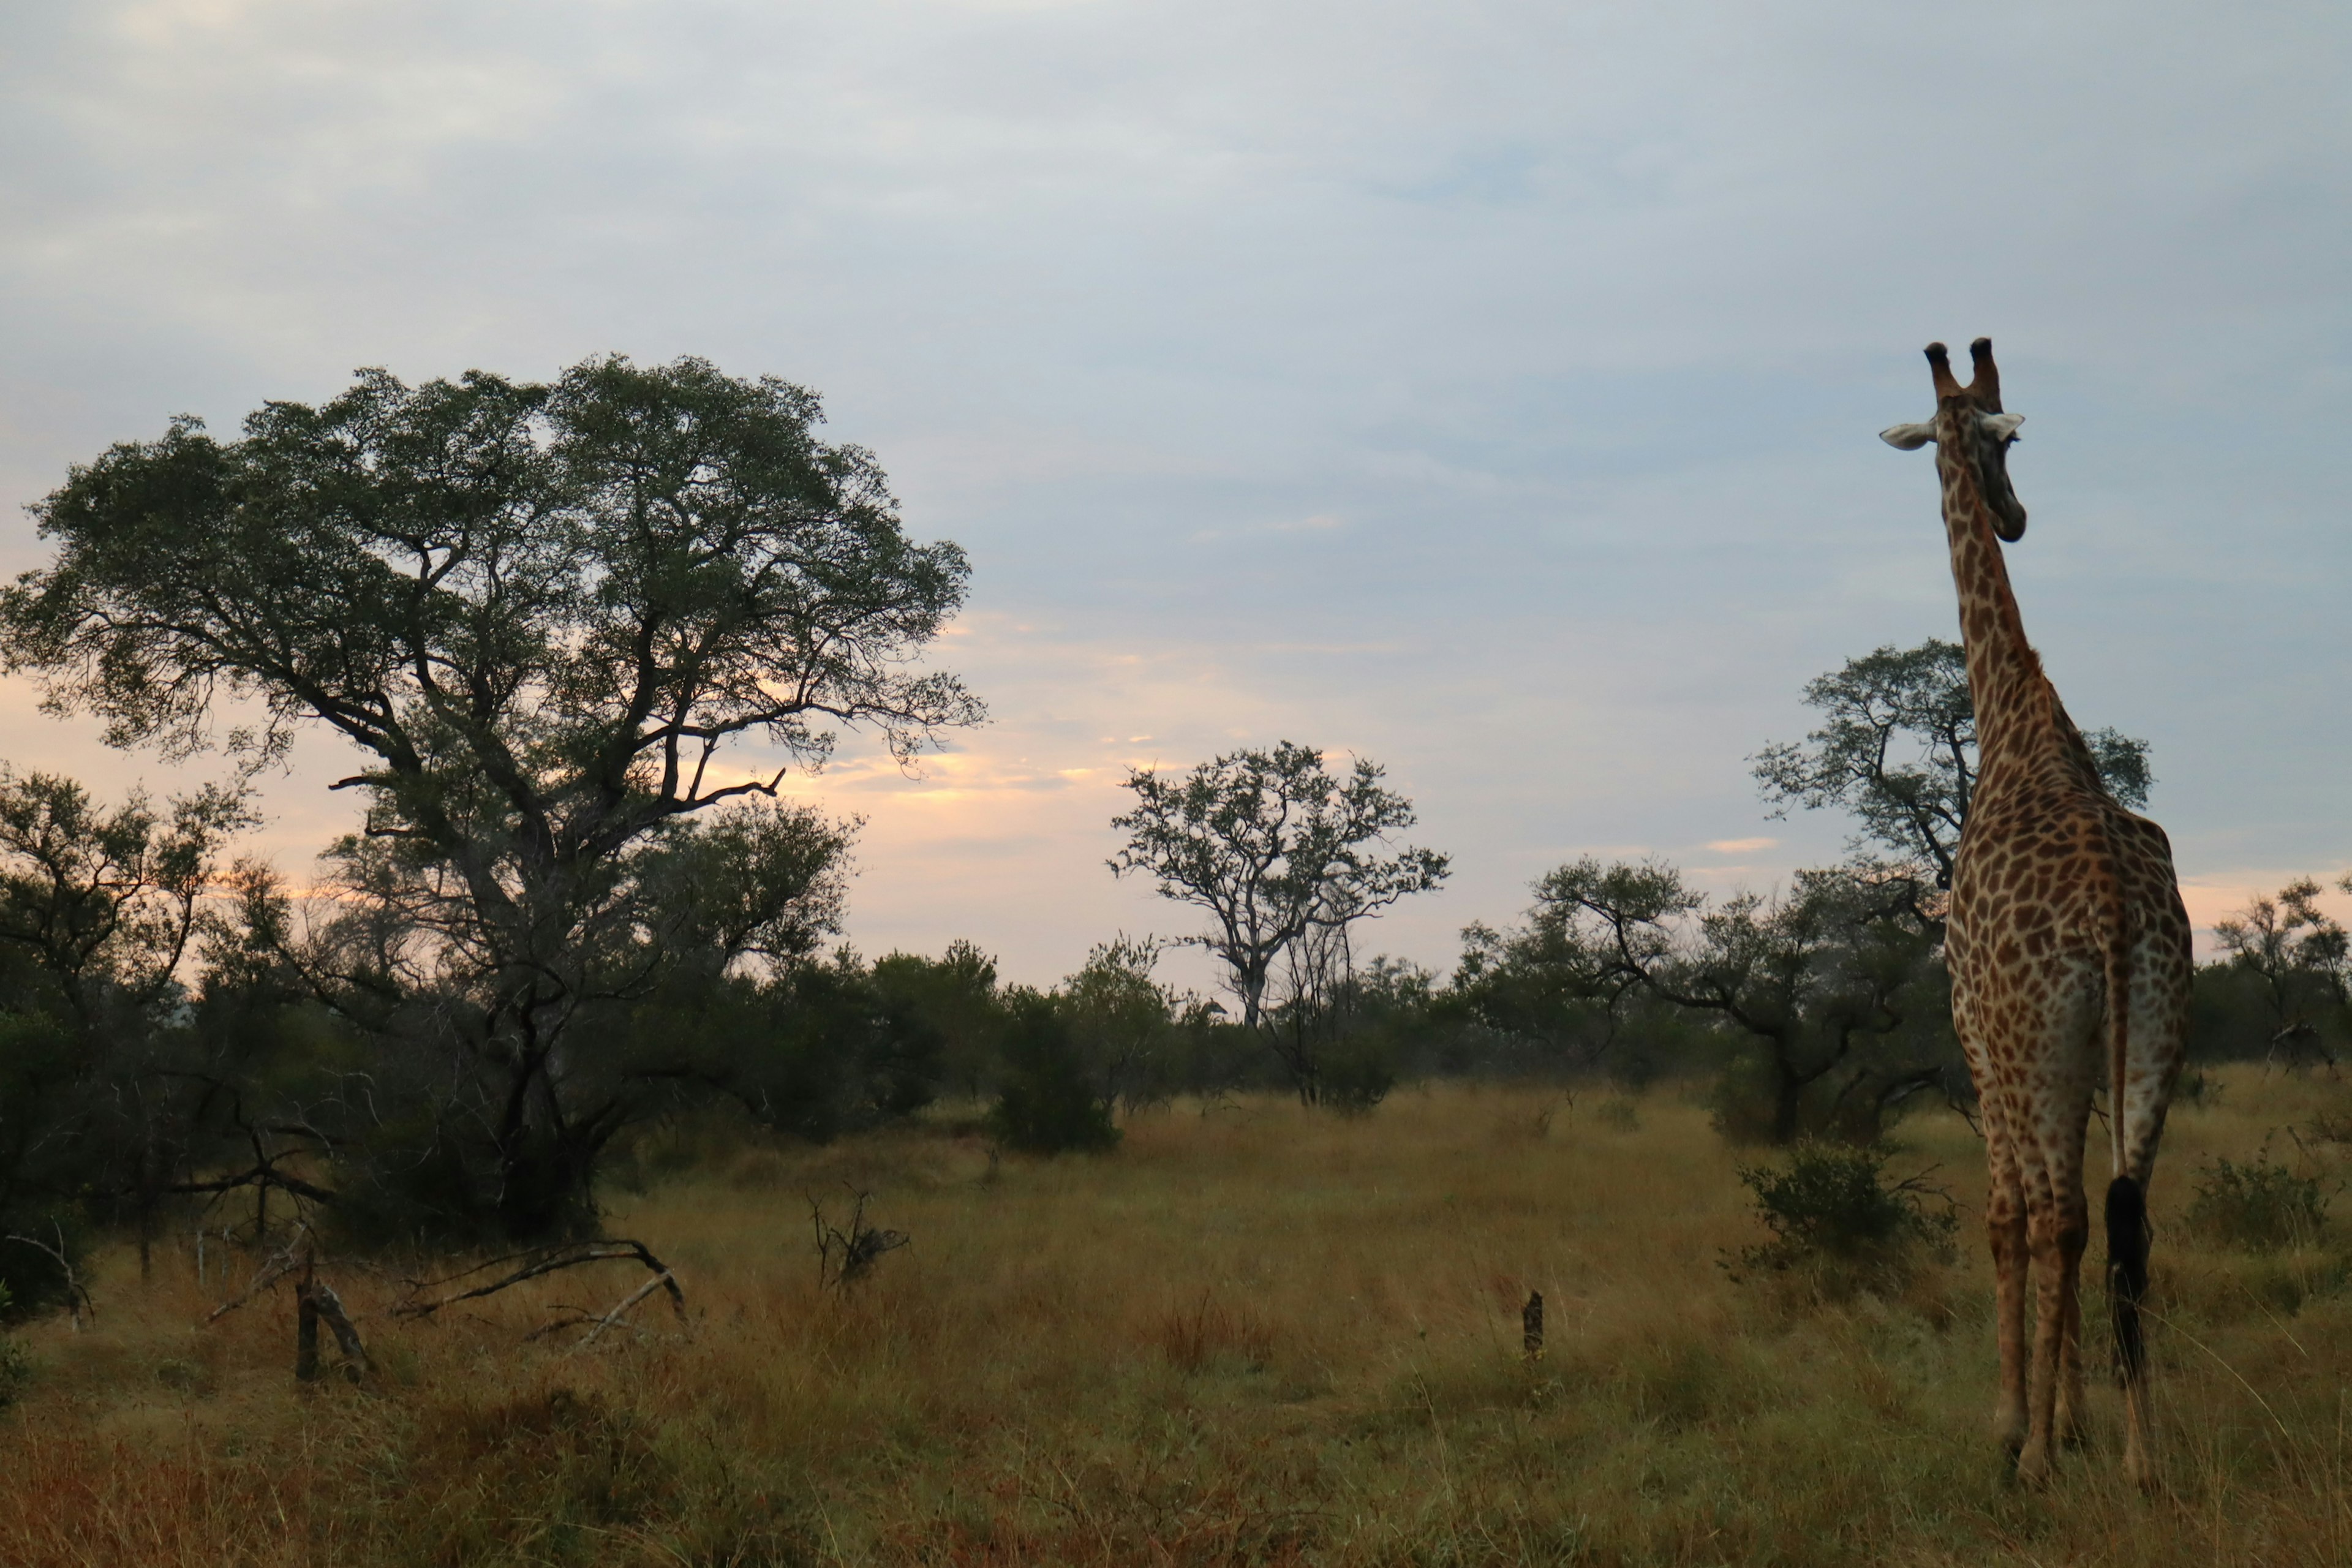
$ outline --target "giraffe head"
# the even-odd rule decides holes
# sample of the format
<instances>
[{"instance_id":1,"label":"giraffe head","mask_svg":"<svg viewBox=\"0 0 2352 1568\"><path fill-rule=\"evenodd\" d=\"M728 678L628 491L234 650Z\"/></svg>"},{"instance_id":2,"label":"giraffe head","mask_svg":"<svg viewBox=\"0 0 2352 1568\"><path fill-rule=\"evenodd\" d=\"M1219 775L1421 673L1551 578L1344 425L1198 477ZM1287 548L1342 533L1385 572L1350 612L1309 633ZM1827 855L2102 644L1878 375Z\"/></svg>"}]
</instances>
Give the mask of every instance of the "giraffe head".
<instances>
[{"instance_id":1,"label":"giraffe head","mask_svg":"<svg viewBox=\"0 0 2352 1568\"><path fill-rule=\"evenodd\" d=\"M1936 342L1926 349L1937 398L1937 415L1929 422L1898 425L1881 432L1881 438L1899 449L1911 450L1932 442L1938 444L1941 461L1963 467L1971 474L1990 512L1995 531L2003 542L2013 542L2022 537L2028 518L2012 488L2006 470L2007 448L2018 439L2017 430L2024 416L2001 412L1999 375L1989 338L1979 338L1969 346L1974 375L1965 387L1954 378L1945 344Z\"/></svg>"}]
</instances>

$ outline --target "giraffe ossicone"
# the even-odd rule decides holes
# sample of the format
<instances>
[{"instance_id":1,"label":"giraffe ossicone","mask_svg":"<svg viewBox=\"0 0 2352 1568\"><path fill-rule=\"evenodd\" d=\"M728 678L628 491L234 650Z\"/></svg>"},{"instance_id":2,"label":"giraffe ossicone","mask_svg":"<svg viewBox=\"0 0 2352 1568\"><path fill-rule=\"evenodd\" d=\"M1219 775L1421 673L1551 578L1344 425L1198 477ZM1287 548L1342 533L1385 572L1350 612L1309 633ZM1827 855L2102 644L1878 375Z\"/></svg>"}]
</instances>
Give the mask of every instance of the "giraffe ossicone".
<instances>
[{"instance_id":1,"label":"giraffe ossicone","mask_svg":"<svg viewBox=\"0 0 2352 1568\"><path fill-rule=\"evenodd\" d=\"M2084 1414L2078 1270L2090 1229L2083 1176L2084 1131L2097 1089L2109 1090L2112 1174L2105 1206L2112 1325L2126 1406L2124 1470L2138 1485L2152 1485L2147 1367L2140 1321L2147 1269L2147 1189L2184 1048L2191 969L2190 931L2163 830L2116 803L2026 637L2000 546L2021 538L2027 516L2009 480L2006 458L2022 417L2004 413L1990 339L1971 344L1972 382L1959 384L1941 342L1927 349L1938 404L1933 419L1881 433L1899 449L1934 444L1979 742L1979 771L1954 867L1946 939L1955 1022L1979 1097L1989 1166L1988 1228L1995 1268L2000 1374L1995 1428L2017 1452L2020 1480L2037 1485L2049 1475L2054 1444L2080 1439ZM2025 1326L2029 1284L2036 1308L2029 1357Z\"/></svg>"}]
</instances>

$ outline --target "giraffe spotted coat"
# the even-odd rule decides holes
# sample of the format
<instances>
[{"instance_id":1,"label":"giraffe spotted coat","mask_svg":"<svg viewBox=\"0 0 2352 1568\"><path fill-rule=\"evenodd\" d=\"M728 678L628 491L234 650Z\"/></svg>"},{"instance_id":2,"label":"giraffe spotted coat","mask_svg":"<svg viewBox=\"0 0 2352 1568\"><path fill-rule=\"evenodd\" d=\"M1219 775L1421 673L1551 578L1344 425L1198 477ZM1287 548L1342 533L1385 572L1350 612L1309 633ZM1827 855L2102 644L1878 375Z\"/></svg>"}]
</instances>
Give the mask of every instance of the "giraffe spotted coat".
<instances>
[{"instance_id":1,"label":"giraffe spotted coat","mask_svg":"<svg viewBox=\"0 0 2352 1568\"><path fill-rule=\"evenodd\" d=\"M1898 447L1936 443L1944 513L1978 729L1980 767L1953 872L1947 943L1957 1027L1982 1103L1990 1179L1987 1220L1996 1274L2000 1383L1995 1425L2029 1484L2047 1476L2053 1443L2078 1440L2084 1418L2078 1270L2091 1228L2083 1177L2084 1129L2099 1088L2111 1091L2108 1222L2118 1349L2126 1394L2125 1470L2143 1485L2150 1479L2144 1361L2138 1351L2137 1300L2146 1270L2145 1195L2182 1055L2192 963L2189 929L2163 829L2116 804L2027 639L2000 547L2021 537L2026 517L2009 485L2005 458L2020 419L2003 414L1989 341L1978 340L1972 384L1958 385L1940 343L1928 350L1939 403L1934 421L1884 433ZM2029 1354L2025 1314L2030 1284L2035 1310Z\"/></svg>"}]
</instances>

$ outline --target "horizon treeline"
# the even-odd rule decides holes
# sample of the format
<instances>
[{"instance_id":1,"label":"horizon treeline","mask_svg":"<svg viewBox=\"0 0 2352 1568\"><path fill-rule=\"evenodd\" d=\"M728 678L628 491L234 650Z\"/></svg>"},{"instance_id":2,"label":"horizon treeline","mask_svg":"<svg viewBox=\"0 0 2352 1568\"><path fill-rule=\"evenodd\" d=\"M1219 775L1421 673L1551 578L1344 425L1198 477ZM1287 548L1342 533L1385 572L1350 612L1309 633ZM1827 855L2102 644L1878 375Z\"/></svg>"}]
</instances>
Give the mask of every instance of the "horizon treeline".
<instances>
[{"instance_id":1,"label":"horizon treeline","mask_svg":"<svg viewBox=\"0 0 2352 1568\"><path fill-rule=\"evenodd\" d=\"M55 558L0 593L0 658L121 745L224 756L226 777L178 798L100 801L72 779L0 769L0 1233L44 1240L0 1249L0 1281L21 1311L57 1298L63 1259L100 1231L153 1244L198 1224L257 1238L296 1216L354 1247L530 1246L594 1231L601 1186L658 1164L661 1128L717 1115L772 1135L823 1141L931 1111L1022 1151L1110 1150L1125 1119L1176 1099L1275 1089L1341 1115L1368 1112L1399 1083L1437 1077L1704 1083L1727 1138L1873 1142L1922 1100L1969 1106L1941 959L1944 896L1975 775L1973 716L1958 648L1938 640L1857 658L1805 689L1818 728L1748 760L1768 804L1850 816L1848 855L1776 892L1709 900L1666 863L1571 862L1538 879L1527 910L1468 927L1450 973L1356 952L1368 918L1444 881L1448 857L1402 841L1415 814L1369 758L1335 773L1313 745L1244 748L1177 774L1135 771L1111 874L1144 876L1192 927L1169 939L1107 932L1076 972L1045 990L1002 983L982 931L935 955L860 956L842 942L854 827L726 764L742 740L813 766L854 726L906 759L985 712L957 679L917 662L963 601L969 567L954 544L911 541L871 454L818 439L814 394L688 360L650 369L607 356L539 385L478 374L413 387L373 371L328 405L269 404L226 442L190 421L100 455L34 510ZM2225 958L2200 971L2193 1057L2334 1064L2351 1032L2345 935L2305 879L2221 926ZM326 725L355 748L362 826L324 850L324 887L301 897L235 849L253 823L249 783L302 725ZM2146 744L2105 729L2085 736L2116 798L2142 804L2152 781ZM1201 945L1220 969L1219 995L1180 991L1157 973L1171 942Z\"/></svg>"}]
</instances>

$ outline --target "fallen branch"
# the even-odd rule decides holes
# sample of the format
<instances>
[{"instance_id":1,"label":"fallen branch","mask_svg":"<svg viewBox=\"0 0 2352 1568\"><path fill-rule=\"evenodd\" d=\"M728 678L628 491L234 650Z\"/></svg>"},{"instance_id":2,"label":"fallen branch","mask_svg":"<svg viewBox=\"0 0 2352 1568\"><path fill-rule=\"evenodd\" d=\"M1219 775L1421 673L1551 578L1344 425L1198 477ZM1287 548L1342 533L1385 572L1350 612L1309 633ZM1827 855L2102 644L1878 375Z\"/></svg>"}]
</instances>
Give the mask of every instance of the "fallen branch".
<instances>
[{"instance_id":1,"label":"fallen branch","mask_svg":"<svg viewBox=\"0 0 2352 1568\"><path fill-rule=\"evenodd\" d=\"M667 1287L676 1295L677 1288L672 1276L666 1270L644 1283L603 1317L595 1321L590 1330L572 1348L571 1353L576 1354L587 1349L603 1333L616 1323L629 1311L658 1288Z\"/></svg>"},{"instance_id":2,"label":"fallen branch","mask_svg":"<svg viewBox=\"0 0 2352 1568\"><path fill-rule=\"evenodd\" d=\"M570 1268L599 1261L635 1258L655 1275L638 1295L647 1294L656 1287L667 1289L673 1310L682 1323L687 1317L683 1293L672 1271L641 1243L628 1238L568 1245L534 1253L507 1255L429 1284L445 1286L519 1259L529 1259L499 1279L429 1300L406 1300L391 1309L396 1316L425 1317L458 1302L484 1298L525 1281ZM425 1282L412 1282L413 1291L430 1288Z\"/></svg>"},{"instance_id":3,"label":"fallen branch","mask_svg":"<svg viewBox=\"0 0 2352 1568\"><path fill-rule=\"evenodd\" d=\"M0 1238L31 1247L47 1255L57 1264L64 1278L69 1317L73 1331L79 1332L82 1328L82 1317L85 1307L93 1320L96 1315L94 1302L86 1287L82 1285L66 1255L61 1226L57 1226L57 1246L26 1236L11 1234Z\"/></svg>"},{"instance_id":4,"label":"fallen branch","mask_svg":"<svg viewBox=\"0 0 2352 1568\"><path fill-rule=\"evenodd\" d=\"M285 1247L268 1259L245 1289L235 1298L219 1305L207 1316L206 1323L215 1321L248 1303L262 1291L273 1286L297 1268L305 1266L310 1261L308 1250L304 1246L309 1235L308 1222L298 1223L295 1232Z\"/></svg>"}]
</instances>

